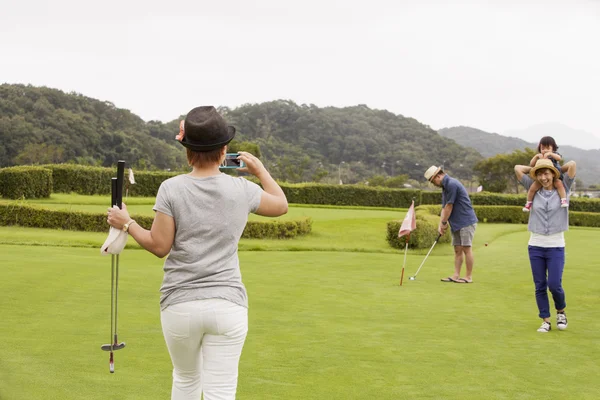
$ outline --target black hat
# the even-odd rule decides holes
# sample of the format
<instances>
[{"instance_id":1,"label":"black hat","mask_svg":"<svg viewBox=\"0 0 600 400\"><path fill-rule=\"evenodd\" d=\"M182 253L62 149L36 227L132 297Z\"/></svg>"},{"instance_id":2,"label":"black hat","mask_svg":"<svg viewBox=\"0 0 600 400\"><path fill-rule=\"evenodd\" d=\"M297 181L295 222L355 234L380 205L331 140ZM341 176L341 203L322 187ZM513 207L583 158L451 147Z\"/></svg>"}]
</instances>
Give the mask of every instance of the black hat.
<instances>
[{"instance_id":1,"label":"black hat","mask_svg":"<svg viewBox=\"0 0 600 400\"><path fill-rule=\"evenodd\" d=\"M180 134L177 138L182 145L194 151L205 152L217 149L227 144L234 138L236 130L233 126L229 126L223 118L213 106L201 106L193 109L188 113L185 119L180 125Z\"/></svg>"}]
</instances>

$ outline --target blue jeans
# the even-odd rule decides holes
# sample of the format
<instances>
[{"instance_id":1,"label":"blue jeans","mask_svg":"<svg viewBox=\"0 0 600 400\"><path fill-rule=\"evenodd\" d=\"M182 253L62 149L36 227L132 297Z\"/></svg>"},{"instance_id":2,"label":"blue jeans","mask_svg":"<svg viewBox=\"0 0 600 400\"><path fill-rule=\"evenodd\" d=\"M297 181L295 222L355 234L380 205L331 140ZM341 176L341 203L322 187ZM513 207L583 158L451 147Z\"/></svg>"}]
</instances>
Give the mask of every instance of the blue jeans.
<instances>
[{"instance_id":1,"label":"blue jeans","mask_svg":"<svg viewBox=\"0 0 600 400\"><path fill-rule=\"evenodd\" d=\"M550 317L550 308L547 290L549 289L552 295L556 309L561 310L566 307L565 294L562 285L562 278L565 261L564 247L547 248L534 246L528 246L528 250L535 289L535 294L540 318L546 318Z\"/></svg>"}]
</instances>

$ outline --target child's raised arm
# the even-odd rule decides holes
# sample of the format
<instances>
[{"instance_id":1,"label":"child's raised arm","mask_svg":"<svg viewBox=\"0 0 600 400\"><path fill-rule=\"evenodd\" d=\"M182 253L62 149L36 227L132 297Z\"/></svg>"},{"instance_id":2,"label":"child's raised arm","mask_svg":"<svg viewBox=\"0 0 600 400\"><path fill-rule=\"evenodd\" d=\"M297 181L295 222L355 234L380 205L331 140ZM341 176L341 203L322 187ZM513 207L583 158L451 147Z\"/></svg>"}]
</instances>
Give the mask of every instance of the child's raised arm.
<instances>
[{"instance_id":1,"label":"child's raised arm","mask_svg":"<svg viewBox=\"0 0 600 400\"><path fill-rule=\"evenodd\" d=\"M550 158L550 157L557 161L561 161L562 159L561 155L557 153L551 152L549 152L544 155L544 158Z\"/></svg>"},{"instance_id":2,"label":"child's raised arm","mask_svg":"<svg viewBox=\"0 0 600 400\"><path fill-rule=\"evenodd\" d=\"M531 159L530 163L530 167L534 167L536 163L537 160L543 158L543 156L540 152L539 154L537 154Z\"/></svg>"}]
</instances>

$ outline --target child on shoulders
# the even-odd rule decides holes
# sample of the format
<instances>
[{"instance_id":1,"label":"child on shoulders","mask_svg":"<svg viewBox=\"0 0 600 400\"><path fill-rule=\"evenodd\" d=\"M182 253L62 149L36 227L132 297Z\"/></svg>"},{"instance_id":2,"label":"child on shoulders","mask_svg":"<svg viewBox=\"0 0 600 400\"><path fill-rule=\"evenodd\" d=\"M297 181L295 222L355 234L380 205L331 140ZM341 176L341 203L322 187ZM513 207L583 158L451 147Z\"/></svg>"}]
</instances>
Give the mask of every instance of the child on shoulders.
<instances>
[{"instance_id":1,"label":"child on shoulders","mask_svg":"<svg viewBox=\"0 0 600 400\"><path fill-rule=\"evenodd\" d=\"M560 177L556 177L553 182L553 186L557 190L561 200L561 207L565 208L569 206L566 191L562 181L563 179L563 173L562 168L559 162L562 160L562 156L557 151L558 147L554 139L550 136L546 136L541 138L537 148L538 153L530 160L530 166L534 167L536 163L539 159L550 159L560 173ZM539 182L534 181L529 190L527 196L527 201L523 209L524 212L530 212L535 194L542 186Z\"/></svg>"}]
</instances>

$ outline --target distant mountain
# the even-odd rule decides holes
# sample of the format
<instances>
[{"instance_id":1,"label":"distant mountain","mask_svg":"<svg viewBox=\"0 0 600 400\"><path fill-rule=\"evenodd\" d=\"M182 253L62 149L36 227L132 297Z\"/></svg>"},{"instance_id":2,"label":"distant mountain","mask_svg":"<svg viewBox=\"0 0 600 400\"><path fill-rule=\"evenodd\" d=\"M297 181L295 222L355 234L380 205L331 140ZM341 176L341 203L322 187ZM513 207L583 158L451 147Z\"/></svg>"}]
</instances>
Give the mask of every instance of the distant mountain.
<instances>
[{"instance_id":1,"label":"distant mountain","mask_svg":"<svg viewBox=\"0 0 600 400\"><path fill-rule=\"evenodd\" d=\"M534 149L537 147L537 139L535 143L529 143L524 140L513 137L508 137L494 133L490 133L470 127L460 126L459 127L445 128L439 130L438 133L442 136L452 139L462 146L474 148L485 157L489 157L503 153L509 153L515 150L521 150L528 147ZM600 150L586 150L566 145L560 145L560 142L558 152L562 154L565 160L575 160L577 163L577 177L583 181L585 185L596 184L600 184Z\"/></svg>"},{"instance_id":2,"label":"distant mountain","mask_svg":"<svg viewBox=\"0 0 600 400\"><path fill-rule=\"evenodd\" d=\"M550 136L554 138L559 146L571 146L587 150L600 149L600 133L596 134L591 133L581 130L575 129L560 123L544 123L531 126L524 129L515 129L502 132L502 136L517 137L529 142L533 142L537 143L542 136Z\"/></svg>"},{"instance_id":3,"label":"distant mountain","mask_svg":"<svg viewBox=\"0 0 600 400\"><path fill-rule=\"evenodd\" d=\"M502 153L509 153L517 149L522 149L527 147L534 148L538 145L530 143L518 138L508 137L494 133L490 133L474 128L463 126L437 130L440 135L454 140L463 146L473 148L479 152L482 156L486 158Z\"/></svg>"}]
</instances>

